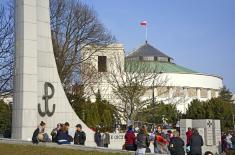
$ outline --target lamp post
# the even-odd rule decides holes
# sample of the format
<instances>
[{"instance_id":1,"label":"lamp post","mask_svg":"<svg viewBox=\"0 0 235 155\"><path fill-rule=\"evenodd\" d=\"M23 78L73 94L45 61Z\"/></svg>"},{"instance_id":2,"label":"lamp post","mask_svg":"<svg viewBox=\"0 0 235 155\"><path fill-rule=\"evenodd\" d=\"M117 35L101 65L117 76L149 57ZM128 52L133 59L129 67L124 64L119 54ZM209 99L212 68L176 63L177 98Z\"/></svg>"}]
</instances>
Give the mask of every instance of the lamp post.
<instances>
[{"instance_id":1,"label":"lamp post","mask_svg":"<svg viewBox=\"0 0 235 155\"><path fill-rule=\"evenodd\" d=\"M152 102L153 106L155 103L155 99L154 86L154 81L153 79L152 88Z\"/></svg>"},{"instance_id":2,"label":"lamp post","mask_svg":"<svg viewBox=\"0 0 235 155\"><path fill-rule=\"evenodd\" d=\"M234 117L235 115L233 113L233 124L234 132L235 130Z\"/></svg>"}]
</instances>

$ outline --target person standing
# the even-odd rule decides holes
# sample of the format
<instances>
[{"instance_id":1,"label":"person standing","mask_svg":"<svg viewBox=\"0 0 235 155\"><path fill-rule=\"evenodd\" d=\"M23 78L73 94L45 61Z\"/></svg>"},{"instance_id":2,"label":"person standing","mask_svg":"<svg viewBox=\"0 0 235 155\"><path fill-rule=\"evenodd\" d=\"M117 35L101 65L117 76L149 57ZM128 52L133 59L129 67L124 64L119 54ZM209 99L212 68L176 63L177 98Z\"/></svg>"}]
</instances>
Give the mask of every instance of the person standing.
<instances>
[{"instance_id":1,"label":"person standing","mask_svg":"<svg viewBox=\"0 0 235 155\"><path fill-rule=\"evenodd\" d=\"M146 150L147 146L147 145L149 142L149 137L147 133L146 127L144 126L142 126L142 127L137 135L136 139L137 143L136 141L137 146L136 155L145 155Z\"/></svg>"},{"instance_id":2,"label":"person standing","mask_svg":"<svg viewBox=\"0 0 235 155\"><path fill-rule=\"evenodd\" d=\"M173 136L170 140L169 146L168 146L169 148L169 152L170 150L171 155L185 155L184 146L184 142L179 136L179 132L175 131L173 132Z\"/></svg>"},{"instance_id":3,"label":"person standing","mask_svg":"<svg viewBox=\"0 0 235 155\"><path fill-rule=\"evenodd\" d=\"M227 133L226 138L227 147L228 149L232 149L232 140L231 142L232 135L229 133Z\"/></svg>"},{"instance_id":4,"label":"person standing","mask_svg":"<svg viewBox=\"0 0 235 155\"><path fill-rule=\"evenodd\" d=\"M235 134L233 132L231 139L232 145L232 149L235 150Z\"/></svg>"},{"instance_id":5,"label":"person standing","mask_svg":"<svg viewBox=\"0 0 235 155\"><path fill-rule=\"evenodd\" d=\"M86 135L84 131L82 131L82 127L81 124L77 124L76 127L76 131L74 137L74 144L77 145L85 145L86 137Z\"/></svg>"},{"instance_id":6,"label":"person standing","mask_svg":"<svg viewBox=\"0 0 235 155\"><path fill-rule=\"evenodd\" d=\"M198 132L195 128L193 131L193 134L191 138L190 139L190 144L189 142L190 148L190 155L202 155L202 151L201 147L203 146L203 140L201 134L200 136Z\"/></svg>"},{"instance_id":7,"label":"person standing","mask_svg":"<svg viewBox=\"0 0 235 155\"><path fill-rule=\"evenodd\" d=\"M94 135L94 139L97 146L100 147L101 147L101 134L99 129L97 129Z\"/></svg>"},{"instance_id":8,"label":"person standing","mask_svg":"<svg viewBox=\"0 0 235 155\"><path fill-rule=\"evenodd\" d=\"M186 137L187 137L186 141L187 141L186 145L188 146L190 141L190 137L191 139L193 132L192 134L192 129L193 128L189 127L187 132L186 133Z\"/></svg>"},{"instance_id":9,"label":"person standing","mask_svg":"<svg viewBox=\"0 0 235 155\"><path fill-rule=\"evenodd\" d=\"M189 145L190 141L191 136L192 138L193 131L192 133L192 129L193 128L189 127L187 132L186 133L186 151L188 155L190 155L189 151L190 153L190 147Z\"/></svg>"},{"instance_id":10,"label":"person standing","mask_svg":"<svg viewBox=\"0 0 235 155\"><path fill-rule=\"evenodd\" d=\"M110 136L108 132L105 132L102 136L103 143L104 147L107 147L108 149L108 145L110 144Z\"/></svg>"},{"instance_id":11,"label":"person standing","mask_svg":"<svg viewBox=\"0 0 235 155\"><path fill-rule=\"evenodd\" d=\"M166 134L162 131L162 127L159 125L158 124L154 139L154 152L157 153L167 153L168 149L167 148L167 141Z\"/></svg>"},{"instance_id":12,"label":"person standing","mask_svg":"<svg viewBox=\"0 0 235 155\"><path fill-rule=\"evenodd\" d=\"M136 142L135 144L136 138L135 133L134 133L132 125L131 124L128 128L128 129L125 135L125 149L131 151L136 151Z\"/></svg>"}]
</instances>

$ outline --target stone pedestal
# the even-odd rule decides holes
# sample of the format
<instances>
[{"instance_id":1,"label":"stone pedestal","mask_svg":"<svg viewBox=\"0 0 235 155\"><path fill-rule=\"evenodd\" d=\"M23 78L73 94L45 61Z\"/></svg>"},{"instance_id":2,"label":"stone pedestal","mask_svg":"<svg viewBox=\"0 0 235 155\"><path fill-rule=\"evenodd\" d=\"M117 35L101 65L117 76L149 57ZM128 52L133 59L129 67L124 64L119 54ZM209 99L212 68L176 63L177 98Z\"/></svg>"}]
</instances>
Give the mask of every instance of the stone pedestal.
<instances>
[{"instance_id":1,"label":"stone pedestal","mask_svg":"<svg viewBox=\"0 0 235 155\"><path fill-rule=\"evenodd\" d=\"M189 119L181 119L180 122L180 127L181 137L186 143L186 137L185 133L187 132L187 128L190 127L197 129L199 133L202 137L204 142L204 146L202 148L203 152L210 150L211 151L214 153L220 153L221 151L221 133L220 120L202 119L195 120Z\"/></svg>"}]
</instances>

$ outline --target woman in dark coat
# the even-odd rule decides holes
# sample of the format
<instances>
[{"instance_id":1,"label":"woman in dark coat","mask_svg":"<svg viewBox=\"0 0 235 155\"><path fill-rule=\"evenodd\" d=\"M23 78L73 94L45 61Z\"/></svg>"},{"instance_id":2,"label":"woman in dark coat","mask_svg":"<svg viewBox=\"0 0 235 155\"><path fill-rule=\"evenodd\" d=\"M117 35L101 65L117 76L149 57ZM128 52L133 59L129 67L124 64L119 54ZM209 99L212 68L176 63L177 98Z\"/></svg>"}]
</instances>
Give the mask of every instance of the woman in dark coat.
<instances>
[{"instance_id":1,"label":"woman in dark coat","mask_svg":"<svg viewBox=\"0 0 235 155\"><path fill-rule=\"evenodd\" d=\"M169 146L168 146L169 148L169 152L170 150L171 155L185 155L184 146L184 141L179 137L179 133L176 131L172 134L174 135L170 140Z\"/></svg>"},{"instance_id":2,"label":"woman in dark coat","mask_svg":"<svg viewBox=\"0 0 235 155\"><path fill-rule=\"evenodd\" d=\"M195 128L193 131L193 134L190 140L190 155L202 155L202 151L201 147L203 146L203 140L201 134L200 136L198 132Z\"/></svg>"},{"instance_id":3,"label":"woman in dark coat","mask_svg":"<svg viewBox=\"0 0 235 155\"><path fill-rule=\"evenodd\" d=\"M94 138L95 142L99 148L100 146L101 148L101 134L98 128L97 131L95 133Z\"/></svg>"}]
</instances>

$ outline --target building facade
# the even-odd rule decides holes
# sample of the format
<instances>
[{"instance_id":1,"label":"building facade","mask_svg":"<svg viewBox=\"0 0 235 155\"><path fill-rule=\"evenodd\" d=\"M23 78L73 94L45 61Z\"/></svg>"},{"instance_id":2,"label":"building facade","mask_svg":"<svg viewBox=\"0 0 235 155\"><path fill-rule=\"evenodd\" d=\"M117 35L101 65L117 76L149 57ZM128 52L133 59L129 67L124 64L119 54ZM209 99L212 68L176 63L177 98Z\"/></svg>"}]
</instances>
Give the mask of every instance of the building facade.
<instances>
[{"instance_id":1,"label":"building facade","mask_svg":"<svg viewBox=\"0 0 235 155\"><path fill-rule=\"evenodd\" d=\"M125 56L125 52L122 44L113 44L102 48L98 50L92 56L90 54L94 49L90 47L84 50L83 53L84 57L89 59L89 66L93 66L94 70L97 75L95 76L96 82L90 87L85 87L85 94L89 96L93 101L95 99L94 92L100 91L102 97L108 100L112 103L116 100L115 104L118 104L118 97L114 96L112 90L112 84L107 79L112 73L116 72L117 79L121 79L122 76L126 74L135 74L135 71L140 70L143 72L147 72L150 74L157 74L158 76L157 80L155 79L149 79L149 83L146 83L146 87L154 87L146 91L142 98L156 98L155 101L162 101L166 103L173 103L177 105L177 109L183 112L185 112L188 105L193 99L198 99L204 101L216 97L218 97L220 90L223 86L223 81L221 77L214 75L205 74L197 72L174 63L174 59L147 43L146 43L141 46L129 54ZM91 56L89 58L85 55ZM158 81L161 79L161 82Z\"/></svg>"}]
</instances>

